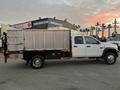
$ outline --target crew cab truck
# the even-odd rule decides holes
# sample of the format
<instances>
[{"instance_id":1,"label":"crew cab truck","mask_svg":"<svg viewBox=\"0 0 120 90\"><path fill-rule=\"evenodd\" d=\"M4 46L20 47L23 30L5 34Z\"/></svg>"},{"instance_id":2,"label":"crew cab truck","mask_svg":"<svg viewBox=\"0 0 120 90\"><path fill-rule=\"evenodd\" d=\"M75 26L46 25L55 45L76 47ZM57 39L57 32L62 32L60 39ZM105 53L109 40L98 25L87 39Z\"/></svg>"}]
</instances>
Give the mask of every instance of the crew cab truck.
<instances>
[{"instance_id":1,"label":"crew cab truck","mask_svg":"<svg viewBox=\"0 0 120 90\"><path fill-rule=\"evenodd\" d=\"M23 30L8 30L7 34L9 35L7 37L8 41L7 39L8 50L9 54L22 52L23 56L23 58L26 62L31 64L32 67L36 69L41 68L45 65L44 64L45 60L52 59L59 59L59 60L63 58L100 58L104 59L105 62L110 65L115 63L118 56L118 49L117 45L112 44L108 43L103 43L91 36L82 35L78 34L73 34L72 35L71 30L50 30L32 29L25 29Z\"/></svg>"}]
</instances>

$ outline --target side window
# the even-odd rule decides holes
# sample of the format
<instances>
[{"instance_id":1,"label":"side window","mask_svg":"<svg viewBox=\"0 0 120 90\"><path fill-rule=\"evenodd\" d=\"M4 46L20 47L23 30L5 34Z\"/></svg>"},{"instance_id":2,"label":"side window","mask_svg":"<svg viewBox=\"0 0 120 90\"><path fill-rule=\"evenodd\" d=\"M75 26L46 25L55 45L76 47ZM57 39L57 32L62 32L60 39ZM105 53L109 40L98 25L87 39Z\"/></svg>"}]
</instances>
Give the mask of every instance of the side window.
<instances>
[{"instance_id":1,"label":"side window","mask_svg":"<svg viewBox=\"0 0 120 90\"><path fill-rule=\"evenodd\" d=\"M98 44L98 41L95 39L91 37L85 36L86 45L87 44Z\"/></svg>"},{"instance_id":2,"label":"side window","mask_svg":"<svg viewBox=\"0 0 120 90\"><path fill-rule=\"evenodd\" d=\"M81 36L76 36L75 39L75 44L83 44L84 42L83 41L83 37Z\"/></svg>"}]
</instances>

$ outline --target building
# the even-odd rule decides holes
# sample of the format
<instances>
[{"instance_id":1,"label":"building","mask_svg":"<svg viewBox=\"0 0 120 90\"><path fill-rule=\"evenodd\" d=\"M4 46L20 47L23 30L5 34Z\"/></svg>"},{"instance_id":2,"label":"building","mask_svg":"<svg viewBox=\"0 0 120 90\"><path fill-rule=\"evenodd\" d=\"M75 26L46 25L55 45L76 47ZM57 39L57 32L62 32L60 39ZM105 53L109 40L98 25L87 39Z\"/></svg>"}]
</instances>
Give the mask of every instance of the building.
<instances>
[{"instance_id":1,"label":"building","mask_svg":"<svg viewBox=\"0 0 120 90\"><path fill-rule=\"evenodd\" d=\"M55 17L53 18L40 18L37 20L30 21L16 24L12 25L6 25L2 24L1 27L1 33L6 32L8 31L6 30L12 30L10 29L14 30L27 29L40 29L55 30L71 30L72 34L80 34L78 33L79 31L80 30L76 30L80 27L74 24L69 23L67 20L68 19L62 20L56 19Z\"/></svg>"},{"instance_id":2,"label":"building","mask_svg":"<svg viewBox=\"0 0 120 90\"><path fill-rule=\"evenodd\" d=\"M73 30L77 30L77 26L68 22L67 19L63 20L56 19L55 17L53 18L40 18L37 20L30 21L22 23L11 25L11 26L15 28L19 29L23 28L21 29L43 29L53 30L57 29L55 30L66 29Z\"/></svg>"}]
</instances>

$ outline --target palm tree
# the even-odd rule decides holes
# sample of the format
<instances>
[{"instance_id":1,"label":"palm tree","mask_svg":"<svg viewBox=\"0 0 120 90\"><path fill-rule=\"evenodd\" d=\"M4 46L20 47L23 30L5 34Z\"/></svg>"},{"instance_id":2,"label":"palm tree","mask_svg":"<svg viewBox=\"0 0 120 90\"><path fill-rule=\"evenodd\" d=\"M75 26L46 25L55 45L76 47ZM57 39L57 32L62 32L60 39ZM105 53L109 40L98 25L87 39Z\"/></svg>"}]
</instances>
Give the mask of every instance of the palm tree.
<instances>
[{"instance_id":1,"label":"palm tree","mask_svg":"<svg viewBox=\"0 0 120 90\"><path fill-rule=\"evenodd\" d=\"M91 26L91 30L90 35L93 35L95 28L94 26Z\"/></svg>"},{"instance_id":2,"label":"palm tree","mask_svg":"<svg viewBox=\"0 0 120 90\"><path fill-rule=\"evenodd\" d=\"M87 32L87 36L88 34L90 31L91 30L87 28L84 30Z\"/></svg>"},{"instance_id":3,"label":"palm tree","mask_svg":"<svg viewBox=\"0 0 120 90\"><path fill-rule=\"evenodd\" d=\"M108 37L110 37L111 33L110 35L112 26L110 23L107 28L108 28Z\"/></svg>"}]
</instances>

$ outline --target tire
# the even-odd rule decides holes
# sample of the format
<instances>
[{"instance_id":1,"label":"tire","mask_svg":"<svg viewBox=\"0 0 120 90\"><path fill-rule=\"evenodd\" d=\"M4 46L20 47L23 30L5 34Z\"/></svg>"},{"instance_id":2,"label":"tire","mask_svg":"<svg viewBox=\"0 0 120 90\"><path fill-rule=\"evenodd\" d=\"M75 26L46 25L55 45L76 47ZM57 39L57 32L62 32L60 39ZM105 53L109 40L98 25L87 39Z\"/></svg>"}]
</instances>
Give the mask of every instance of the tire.
<instances>
[{"instance_id":1,"label":"tire","mask_svg":"<svg viewBox=\"0 0 120 90\"><path fill-rule=\"evenodd\" d=\"M111 65L116 63L116 59L117 57L114 53L110 52L108 53L106 53L104 59L106 64L107 64Z\"/></svg>"},{"instance_id":2,"label":"tire","mask_svg":"<svg viewBox=\"0 0 120 90\"><path fill-rule=\"evenodd\" d=\"M118 46L118 50L120 50L120 46Z\"/></svg>"},{"instance_id":3,"label":"tire","mask_svg":"<svg viewBox=\"0 0 120 90\"><path fill-rule=\"evenodd\" d=\"M36 55L38 56L34 56L31 61L31 67L34 69L38 69L43 68L44 64L44 58L40 56Z\"/></svg>"}]
</instances>

